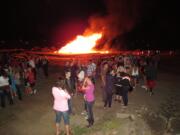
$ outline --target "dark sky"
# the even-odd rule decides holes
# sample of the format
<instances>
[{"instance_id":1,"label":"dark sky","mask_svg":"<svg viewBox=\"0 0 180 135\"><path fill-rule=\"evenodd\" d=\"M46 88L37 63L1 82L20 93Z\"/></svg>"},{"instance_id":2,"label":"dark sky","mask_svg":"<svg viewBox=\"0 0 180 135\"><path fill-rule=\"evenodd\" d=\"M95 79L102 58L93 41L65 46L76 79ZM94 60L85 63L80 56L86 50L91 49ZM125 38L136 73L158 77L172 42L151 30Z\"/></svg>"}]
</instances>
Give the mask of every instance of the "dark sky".
<instances>
[{"instance_id":1,"label":"dark sky","mask_svg":"<svg viewBox=\"0 0 180 135\"><path fill-rule=\"evenodd\" d=\"M56 34L60 32L62 40L63 34L67 36L71 36L74 34L82 33L87 26L89 17L94 14L106 14L108 11L107 6L108 0L2 0L0 6L0 13L1 17L0 24L0 40L21 40L19 39L28 40L52 40L54 35L57 36ZM139 6L138 12L139 16L133 28L126 33L129 42L134 41L140 42L142 39L151 44L155 48L174 48L179 43L178 38L179 13L178 0L169 1L167 2L163 0L111 0L114 1L127 1L130 3L133 1L137 1ZM141 47L141 43L138 43L139 47ZM131 44L130 46L132 47L135 45ZM127 4L127 8L129 8ZM66 31L63 30L66 29Z\"/></svg>"},{"instance_id":2,"label":"dark sky","mask_svg":"<svg viewBox=\"0 0 180 135\"><path fill-rule=\"evenodd\" d=\"M59 26L60 24L69 23L70 20L83 20L85 24L87 19L87 17L96 12L102 11L104 7L103 2L100 0L3 0L0 5L1 5L1 39L11 39L22 38L29 39L48 38L53 29Z\"/></svg>"}]
</instances>

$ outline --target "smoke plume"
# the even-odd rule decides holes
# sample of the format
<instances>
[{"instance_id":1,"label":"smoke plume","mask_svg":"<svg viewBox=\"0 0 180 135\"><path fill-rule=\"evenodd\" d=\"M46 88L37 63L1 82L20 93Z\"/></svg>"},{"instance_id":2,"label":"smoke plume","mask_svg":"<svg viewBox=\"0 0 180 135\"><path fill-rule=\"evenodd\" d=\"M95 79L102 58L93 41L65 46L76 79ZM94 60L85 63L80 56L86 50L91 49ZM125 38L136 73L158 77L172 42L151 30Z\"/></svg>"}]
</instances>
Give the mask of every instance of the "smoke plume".
<instances>
[{"instance_id":1,"label":"smoke plume","mask_svg":"<svg viewBox=\"0 0 180 135\"><path fill-rule=\"evenodd\" d=\"M94 15L90 17L89 22L90 27L87 29L86 30L84 34L88 34L91 32L102 32L104 36L103 41L104 42L102 46L101 44L101 48L108 48L112 46L112 41L120 37L124 34L128 32L134 27L137 22L139 18L140 0L106 0L106 8L107 10L105 14L103 15Z\"/></svg>"}]
</instances>

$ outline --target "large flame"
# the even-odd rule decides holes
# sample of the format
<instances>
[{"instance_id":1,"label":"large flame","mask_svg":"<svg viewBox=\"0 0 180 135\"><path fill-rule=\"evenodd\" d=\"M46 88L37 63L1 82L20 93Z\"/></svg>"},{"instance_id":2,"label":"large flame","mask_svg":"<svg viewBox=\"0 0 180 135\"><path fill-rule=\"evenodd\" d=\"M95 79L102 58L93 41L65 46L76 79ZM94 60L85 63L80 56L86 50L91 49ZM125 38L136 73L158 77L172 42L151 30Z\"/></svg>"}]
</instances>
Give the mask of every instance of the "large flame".
<instances>
[{"instance_id":1,"label":"large flame","mask_svg":"<svg viewBox=\"0 0 180 135\"><path fill-rule=\"evenodd\" d=\"M101 39L102 35L101 33L94 33L94 34L86 36L80 36L80 35L76 37L76 39L67 44L58 51L58 53L67 54L80 54L90 53L94 53L98 52L92 49L96 46L98 40Z\"/></svg>"}]
</instances>

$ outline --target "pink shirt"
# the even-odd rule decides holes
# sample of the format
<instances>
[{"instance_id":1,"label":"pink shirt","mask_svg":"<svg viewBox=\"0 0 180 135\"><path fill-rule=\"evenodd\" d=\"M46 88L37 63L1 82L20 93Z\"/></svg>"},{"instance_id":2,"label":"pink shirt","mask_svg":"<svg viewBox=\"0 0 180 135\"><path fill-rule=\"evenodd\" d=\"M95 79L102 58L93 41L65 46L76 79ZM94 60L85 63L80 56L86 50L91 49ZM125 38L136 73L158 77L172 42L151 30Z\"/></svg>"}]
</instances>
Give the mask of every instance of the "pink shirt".
<instances>
[{"instance_id":1,"label":"pink shirt","mask_svg":"<svg viewBox=\"0 0 180 135\"><path fill-rule=\"evenodd\" d=\"M87 86L85 90L85 99L89 102L91 102L95 100L94 93L94 85L93 84L88 86Z\"/></svg>"},{"instance_id":2,"label":"pink shirt","mask_svg":"<svg viewBox=\"0 0 180 135\"><path fill-rule=\"evenodd\" d=\"M53 108L54 110L64 112L69 110L68 105L68 99L70 99L71 98L69 94L60 88L54 87L52 88L52 92L54 99L54 103Z\"/></svg>"}]
</instances>

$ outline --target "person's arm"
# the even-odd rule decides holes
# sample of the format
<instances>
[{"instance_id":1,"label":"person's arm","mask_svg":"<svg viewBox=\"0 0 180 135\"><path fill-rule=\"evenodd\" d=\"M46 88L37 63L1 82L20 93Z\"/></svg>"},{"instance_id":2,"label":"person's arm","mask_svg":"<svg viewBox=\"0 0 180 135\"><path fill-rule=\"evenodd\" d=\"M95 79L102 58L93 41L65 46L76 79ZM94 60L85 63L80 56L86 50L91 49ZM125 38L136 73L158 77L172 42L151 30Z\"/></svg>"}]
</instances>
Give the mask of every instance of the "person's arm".
<instances>
[{"instance_id":1,"label":"person's arm","mask_svg":"<svg viewBox=\"0 0 180 135\"><path fill-rule=\"evenodd\" d=\"M104 87L106 83L105 78L105 77L102 73L101 75L101 80Z\"/></svg>"},{"instance_id":2,"label":"person's arm","mask_svg":"<svg viewBox=\"0 0 180 135\"><path fill-rule=\"evenodd\" d=\"M67 90L65 89L64 88L65 96L67 99L70 99L71 97Z\"/></svg>"},{"instance_id":3,"label":"person's arm","mask_svg":"<svg viewBox=\"0 0 180 135\"><path fill-rule=\"evenodd\" d=\"M83 85L81 89L83 90L81 91L86 91L87 88L88 87Z\"/></svg>"},{"instance_id":4,"label":"person's arm","mask_svg":"<svg viewBox=\"0 0 180 135\"><path fill-rule=\"evenodd\" d=\"M85 78L85 79L82 86L81 90L84 92L90 87L87 85L86 86L86 82L87 78Z\"/></svg>"}]
</instances>

